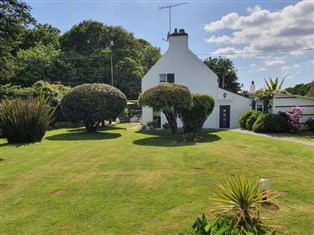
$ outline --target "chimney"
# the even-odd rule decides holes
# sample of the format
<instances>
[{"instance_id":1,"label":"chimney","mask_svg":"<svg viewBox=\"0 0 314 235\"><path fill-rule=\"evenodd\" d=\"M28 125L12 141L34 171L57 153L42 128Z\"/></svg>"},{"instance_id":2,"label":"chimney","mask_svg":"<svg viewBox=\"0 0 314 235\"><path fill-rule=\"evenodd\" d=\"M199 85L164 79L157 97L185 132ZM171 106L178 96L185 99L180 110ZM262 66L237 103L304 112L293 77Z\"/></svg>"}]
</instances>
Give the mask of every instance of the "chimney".
<instances>
[{"instance_id":1,"label":"chimney","mask_svg":"<svg viewBox=\"0 0 314 235\"><path fill-rule=\"evenodd\" d=\"M176 27L173 33L169 34L168 37L169 46L169 50L187 50L188 48L188 35L185 31L184 29L179 29L179 33Z\"/></svg>"},{"instance_id":2,"label":"chimney","mask_svg":"<svg viewBox=\"0 0 314 235\"><path fill-rule=\"evenodd\" d=\"M250 86L250 93L255 93L255 85L253 80Z\"/></svg>"}]
</instances>

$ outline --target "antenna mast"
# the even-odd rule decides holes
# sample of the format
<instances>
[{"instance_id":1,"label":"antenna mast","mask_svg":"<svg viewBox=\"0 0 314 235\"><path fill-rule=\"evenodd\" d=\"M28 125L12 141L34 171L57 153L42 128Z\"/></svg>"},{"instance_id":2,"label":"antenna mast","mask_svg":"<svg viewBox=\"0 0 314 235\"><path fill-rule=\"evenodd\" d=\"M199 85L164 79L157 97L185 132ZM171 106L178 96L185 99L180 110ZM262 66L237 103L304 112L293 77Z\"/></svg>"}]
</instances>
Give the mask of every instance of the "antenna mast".
<instances>
[{"instance_id":1,"label":"antenna mast","mask_svg":"<svg viewBox=\"0 0 314 235\"><path fill-rule=\"evenodd\" d=\"M159 7L159 10L168 9L169 9L169 35L171 32L171 9L172 7L176 7L184 4L187 4L187 2L182 2L184 3L181 3L170 5Z\"/></svg>"}]
</instances>

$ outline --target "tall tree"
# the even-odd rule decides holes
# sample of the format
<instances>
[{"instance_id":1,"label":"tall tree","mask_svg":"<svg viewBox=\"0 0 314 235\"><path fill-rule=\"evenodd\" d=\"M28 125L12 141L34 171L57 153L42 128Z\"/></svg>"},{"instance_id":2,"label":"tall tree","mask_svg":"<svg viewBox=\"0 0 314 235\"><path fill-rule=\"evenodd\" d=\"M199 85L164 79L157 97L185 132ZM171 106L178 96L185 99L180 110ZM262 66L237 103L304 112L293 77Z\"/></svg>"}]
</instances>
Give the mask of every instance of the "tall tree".
<instances>
[{"instance_id":1,"label":"tall tree","mask_svg":"<svg viewBox=\"0 0 314 235\"><path fill-rule=\"evenodd\" d=\"M30 12L31 8L25 3L17 0L2 0L0 3L0 65L0 82L8 81L13 74L14 58L12 54L18 41L21 32L24 27L35 23L35 19L31 16Z\"/></svg>"},{"instance_id":2,"label":"tall tree","mask_svg":"<svg viewBox=\"0 0 314 235\"><path fill-rule=\"evenodd\" d=\"M74 26L60 38L61 49L63 50L62 54L72 66L73 70L77 74L74 82L84 83L86 82L91 83L95 82L111 84L111 60L113 69L114 85L123 91L130 98L137 98L141 90L141 78L160 57L160 48L154 48L151 44L144 40L134 38L133 34L127 31L120 26L107 26L100 22L88 20L80 23Z\"/></svg>"},{"instance_id":3,"label":"tall tree","mask_svg":"<svg viewBox=\"0 0 314 235\"><path fill-rule=\"evenodd\" d=\"M206 66L207 66L218 76L219 80L219 87L233 92L237 92L241 90L240 82L239 84L237 81L238 79L237 74L237 70L234 66L233 61L227 58L217 57L219 58L213 58L209 57L203 61Z\"/></svg>"},{"instance_id":4,"label":"tall tree","mask_svg":"<svg viewBox=\"0 0 314 235\"><path fill-rule=\"evenodd\" d=\"M38 24L32 29L24 29L22 33L21 34L21 41L19 47L21 49L28 49L32 47L34 47L39 43L40 43L46 46L51 45L53 48L58 49L60 48L59 38L60 36L60 30L48 24Z\"/></svg>"}]
</instances>

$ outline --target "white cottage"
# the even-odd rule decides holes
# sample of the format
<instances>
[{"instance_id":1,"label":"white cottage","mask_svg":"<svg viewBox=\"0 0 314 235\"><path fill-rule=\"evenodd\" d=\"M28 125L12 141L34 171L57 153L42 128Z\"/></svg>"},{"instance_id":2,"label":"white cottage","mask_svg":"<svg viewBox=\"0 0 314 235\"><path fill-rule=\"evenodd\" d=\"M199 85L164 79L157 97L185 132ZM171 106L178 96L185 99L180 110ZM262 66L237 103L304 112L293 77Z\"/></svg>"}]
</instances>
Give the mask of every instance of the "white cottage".
<instances>
[{"instance_id":1,"label":"white cottage","mask_svg":"<svg viewBox=\"0 0 314 235\"><path fill-rule=\"evenodd\" d=\"M218 87L218 76L204 64L188 47L188 34L181 28L179 32L175 29L174 33L168 35L169 48L166 52L147 73L142 80L142 91L144 91L163 82L175 83L184 85L188 87L192 93L201 93L213 96L215 100L215 107L212 113L206 121L203 128L234 128L238 126L237 122L240 115L245 111L249 109L249 99L238 94L227 91ZM153 120L153 109L149 107L143 107L142 112L144 125ZM165 116L161 113L161 125L167 122ZM182 126L181 122L178 120L178 127Z\"/></svg>"}]
</instances>

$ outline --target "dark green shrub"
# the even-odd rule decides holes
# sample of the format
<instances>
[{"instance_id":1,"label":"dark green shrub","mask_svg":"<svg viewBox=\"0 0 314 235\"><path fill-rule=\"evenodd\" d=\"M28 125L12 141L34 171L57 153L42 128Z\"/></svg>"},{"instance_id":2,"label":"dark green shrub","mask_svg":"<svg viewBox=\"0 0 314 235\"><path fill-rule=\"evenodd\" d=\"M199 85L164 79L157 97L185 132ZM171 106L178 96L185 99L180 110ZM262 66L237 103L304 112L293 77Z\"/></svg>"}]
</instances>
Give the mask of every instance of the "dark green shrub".
<instances>
[{"instance_id":1,"label":"dark green shrub","mask_svg":"<svg viewBox=\"0 0 314 235\"><path fill-rule=\"evenodd\" d=\"M239 123L239 127L245 129L246 127L246 123L248 119L255 111L256 110L249 110L245 112L240 116L238 123Z\"/></svg>"},{"instance_id":2,"label":"dark green shrub","mask_svg":"<svg viewBox=\"0 0 314 235\"><path fill-rule=\"evenodd\" d=\"M217 219L210 223L207 220L204 214L203 213L202 218L197 218L193 225L192 226L192 234L195 235L219 235L217 234L224 235L258 235L256 234L265 235L276 235L275 231L271 232L266 232L263 228L249 225L250 224L246 224L242 226L237 226L236 223L236 219L227 220L229 219L222 217L217 218Z\"/></svg>"},{"instance_id":3,"label":"dark green shrub","mask_svg":"<svg viewBox=\"0 0 314 235\"><path fill-rule=\"evenodd\" d=\"M182 85L170 83L166 83L153 87L143 92L139 97L139 105L152 107L155 110L160 110L164 113L169 124L170 125L172 134L176 134L177 128L177 119L178 115L182 109L189 108L192 102L192 97L190 92L188 88Z\"/></svg>"},{"instance_id":4,"label":"dark green shrub","mask_svg":"<svg viewBox=\"0 0 314 235\"><path fill-rule=\"evenodd\" d=\"M26 100L18 99L5 100L1 102L0 109L0 128L2 131L2 135L7 139L9 143L21 143L41 141L48 127L49 122L55 109L48 105L48 99L41 96L36 98L30 98Z\"/></svg>"},{"instance_id":5,"label":"dark green shrub","mask_svg":"<svg viewBox=\"0 0 314 235\"><path fill-rule=\"evenodd\" d=\"M170 127L169 123L165 122L167 123L165 123L162 125L163 129L169 129Z\"/></svg>"},{"instance_id":6,"label":"dark green shrub","mask_svg":"<svg viewBox=\"0 0 314 235\"><path fill-rule=\"evenodd\" d=\"M251 130L252 130L253 125L259 116L259 115L263 114L262 112L258 111L254 111L248 119L247 117L246 125L246 129Z\"/></svg>"},{"instance_id":7,"label":"dark green shrub","mask_svg":"<svg viewBox=\"0 0 314 235\"><path fill-rule=\"evenodd\" d=\"M183 127L184 133L200 133L203 126L208 117L212 112L214 108L215 104L214 98L208 95L204 94L192 94L192 106L188 109L182 109L180 112L180 118L183 124Z\"/></svg>"},{"instance_id":8,"label":"dark green shrub","mask_svg":"<svg viewBox=\"0 0 314 235\"><path fill-rule=\"evenodd\" d=\"M306 125L307 123L311 131L314 131L314 119L311 118L307 120Z\"/></svg>"},{"instance_id":9,"label":"dark green shrub","mask_svg":"<svg viewBox=\"0 0 314 235\"><path fill-rule=\"evenodd\" d=\"M15 85L7 84L5 85L0 85L0 101L5 99L9 99L20 98L25 99L29 97L33 96L34 89L30 87L26 88L22 88L21 86Z\"/></svg>"},{"instance_id":10,"label":"dark green shrub","mask_svg":"<svg viewBox=\"0 0 314 235\"><path fill-rule=\"evenodd\" d=\"M159 128L160 126L159 125L159 121L160 120L156 119L152 121L147 123L147 127L155 129L155 128Z\"/></svg>"},{"instance_id":11,"label":"dark green shrub","mask_svg":"<svg viewBox=\"0 0 314 235\"><path fill-rule=\"evenodd\" d=\"M113 119L119 116L126 106L127 102L126 97L121 91L116 88L106 84L93 83L95 84L88 84L80 85L74 88L69 92L65 95L61 101L61 107L63 112L67 118L71 121L76 122L81 120L85 122L86 128L88 132L95 132L100 123L104 120Z\"/></svg>"},{"instance_id":12,"label":"dark green shrub","mask_svg":"<svg viewBox=\"0 0 314 235\"><path fill-rule=\"evenodd\" d=\"M261 114L257 119L252 128L254 132L263 133L261 132L268 133L274 133L287 132L289 131L289 127L287 121L282 117L278 115L272 114Z\"/></svg>"}]
</instances>

